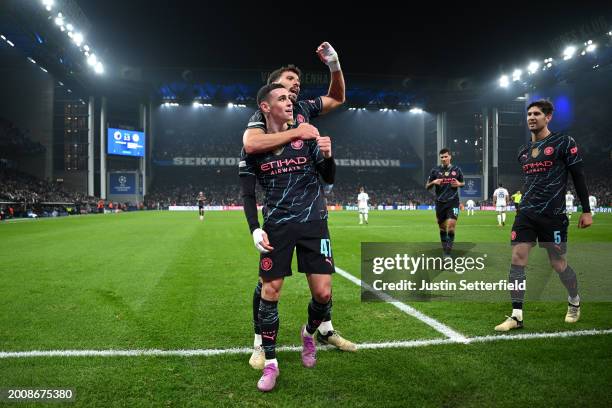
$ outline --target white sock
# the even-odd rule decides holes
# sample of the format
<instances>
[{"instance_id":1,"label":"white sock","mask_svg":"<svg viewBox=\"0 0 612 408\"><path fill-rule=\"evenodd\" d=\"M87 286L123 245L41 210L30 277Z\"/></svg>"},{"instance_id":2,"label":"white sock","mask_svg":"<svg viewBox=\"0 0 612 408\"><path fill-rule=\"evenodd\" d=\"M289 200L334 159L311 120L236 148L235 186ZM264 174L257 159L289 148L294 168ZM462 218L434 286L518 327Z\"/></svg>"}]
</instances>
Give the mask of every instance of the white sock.
<instances>
[{"instance_id":1,"label":"white sock","mask_svg":"<svg viewBox=\"0 0 612 408\"><path fill-rule=\"evenodd\" d=\"M324 321L319 325L318 330L322 335L326 335L331 331L333 331L332 321Z\"/></svg>"},{"instance_id":2,"label":"white sock","mask_svg":"<svg viewBox=\"0 0 612 408\"><path fill-rule=\"evenodd\" d=\"M276 358L274 359L265 359L264 367L265 366L266 366L270 364L275 364L278 368L278 362Z\"/></svg>"},{"instance_id":3,"label":"white sock","mask_svg":"<svg viewBox=\"0 0 612 408\"><path fill-rule=\"evenodd\" d=\"M255 334L254 339L254 347L257 347L262 345L262 338L261 334Z\"/></svg>"},{"instance_id":4,"label":"white sock","mask_svg":"<svg viewBox=\"0 0 612 408\"><path fill-rule=\"evenodd\" d=\"M512 312L512 316L517 318L520 321L524 320L523 319L523 310L521 309L513 309Z\"/></svg>"},{"instance_id":5,"label":"white sock","mask_svg":"<svg viewBox=\"0 0 612 408\"><path fill-rule=\"evenodd\" d=\"M568 302L573 305L575 306L579 306L580 302L580 298L579 295L575 295L577 296L573 298L569 296L568 297Z\"/></svg>"},{"instance_id":6,"label":"white sock","mask_svg":"<svg viewBox=\"0 0 612 408\"><path fill-rule=\"evenodd\" d=\"M505 222L506 220L506 213L502 213L502 222Z\"/></svg>"},{"instance_id":7,"label":"white sock","mask_svg":"<svg viewBox=\"0 0 612 408\"><path fill-rule=\"evenodd\" d=\"M502 223L501 218L502 218L500 214L497 215L498 224L501 225L501 221Z\"/></svg>"},{"instance_id":8,"label":"white sock","mask_svg":"<svg viewBox=\"0 0 612 408\"><path fill-rule=\"evenodd\" d=\"M368 214L364 214L365 220L367 223L368 221Z\"/></svg>"},{"instance_id":9,"label":"white sock","mask_svg":"<svg viewBox=\"0 0 612 408\"><path fill-rule=\"evenodd\" d=\"M363 223L363 214L359 214L360 223Z\"/></svg>"},{"instance_id":10,"label":"white sock","mask_svg":"<svg viewBox=\"0 0 612 408\"><path fill-rule=\"evenodd\" d=\"M304 326L303 333L304 337L313 337L313 334L311 334L307 331L306 326Z\"/></svg>"}]
</instances>

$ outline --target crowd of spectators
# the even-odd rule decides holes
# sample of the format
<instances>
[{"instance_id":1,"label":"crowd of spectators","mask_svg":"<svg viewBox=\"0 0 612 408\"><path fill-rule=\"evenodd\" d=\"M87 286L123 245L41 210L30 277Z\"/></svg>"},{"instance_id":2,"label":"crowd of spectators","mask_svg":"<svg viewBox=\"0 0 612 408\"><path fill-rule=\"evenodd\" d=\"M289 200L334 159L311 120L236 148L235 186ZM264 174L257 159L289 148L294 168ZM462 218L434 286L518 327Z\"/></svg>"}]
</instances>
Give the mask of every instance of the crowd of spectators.
<instances>
[{"instance_id":1,"label":"crowd of spectators","mask_svg":"<svg viewBox=\"0 0 612 408\"><path fill-rule=\"evenodd\" d=\"M38 142L33 141L21 130L10 121L0 118L0 151L2 155L0 158L12 158L16 156L42 153L46 150L44 146Z\"/></svg>"}]
</instances>

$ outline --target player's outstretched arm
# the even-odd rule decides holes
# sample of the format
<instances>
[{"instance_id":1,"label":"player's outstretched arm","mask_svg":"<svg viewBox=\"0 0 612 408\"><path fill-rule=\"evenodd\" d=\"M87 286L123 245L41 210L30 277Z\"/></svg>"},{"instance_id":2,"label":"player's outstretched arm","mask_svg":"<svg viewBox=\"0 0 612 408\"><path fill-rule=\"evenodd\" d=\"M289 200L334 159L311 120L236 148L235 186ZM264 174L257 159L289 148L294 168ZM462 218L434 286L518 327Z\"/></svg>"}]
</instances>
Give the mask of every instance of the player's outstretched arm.
<instances>
[{"instance_id":1,"label":"player's outstretched arm","mask_svg":"<svg viewBox=\"0 0 612 408\"><path fill-rule=\"evenodd\" d=\"M331 76L329 89L327 95L321 97L323 104L321 114L325 114L341 106L346 101L345 88L345 83L342 71L340 65L338 55L332 46L327 42L323 42L317 49L316 52L320 59L324 63L329 67Z\"/></svg>"},{"instance_id":2,"label":"player's outstretched arm","mask_svg":"<svg viewBox=\"0 0 612 408\"><path fill-rule=\"evenodd\" d=\"M265 131L259 128L250 128L246 129L243 135L243 145L244 149L247 154L258 154L273 150L290 142L297 139L308 140L313 139L319 136L319 132L315 127L308 123L302 123L296 128L290 129L286 131L275 133L265 133Z\"/></svg>"}]
</instances>

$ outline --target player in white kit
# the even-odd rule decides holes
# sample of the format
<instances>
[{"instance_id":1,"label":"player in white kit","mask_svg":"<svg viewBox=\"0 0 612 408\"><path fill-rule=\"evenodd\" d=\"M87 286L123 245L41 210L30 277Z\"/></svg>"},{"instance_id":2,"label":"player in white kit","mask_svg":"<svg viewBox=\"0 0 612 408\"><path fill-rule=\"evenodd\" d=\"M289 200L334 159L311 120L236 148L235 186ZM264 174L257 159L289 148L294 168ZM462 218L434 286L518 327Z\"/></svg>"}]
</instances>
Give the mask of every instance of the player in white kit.
<instances>
[{"instance_id":1,"label":"player in white kit","mask_svg":"<svg viewBox=\"0 0 612 408\"><path fill-rule=\"evenodd\" d=\"M364 189L365 188L361 187L357 198L358 204L359 217L360 221L359 224L363 224L365 218L365 223L368 224L368 202L369 198L368 194L364 192Z\"/></svg>"},{"instance_id":2,"label":"player in white kit","mask_svg":"<svg viewBox=\"0 0 612 408\"><path fill-rule=\"evenodd\" d=\"M566 196L565 195L566 207L566 213L569 219L570 218L571 218L572 213L574 212L574 208L573 204L574 200L574 197L568 189Z\"/></svg>"},{"instance_id":3,"label":"player in white kit","mask_svg":"<svg viewBox=\"0 0 612 408\"><path fill-rule=\"evenodd\" d=\"M592 216L594 216L596 212L597 200L595 196L591 195L590 197L589 195L589 204L591 208L591 212Z\"/></svg>"},{"instance_id":4,"label":"player in white kit","mask_svg":"<svg viewBox=\"0 0 612 408\"><path fill-rule=\"evenodd\" d=\"M474 215L474 212L475 202L471 199L466 202L466 207L468 215L468 216L473 215Z\"/></svg>"},{"instance_id":5,"label":"player in white kit","mask_svg":"<svg viewBox=\"0 0 612 408\"><path fill-rule=\"evenodd\" d=\"M507 189L503 188L502 184L499 182L499 187L495 190L493 194L493 198L495 203L497 214L498 226L505 226L506 214L507 205L510 195Z\"/></svg>"}]
</instances>

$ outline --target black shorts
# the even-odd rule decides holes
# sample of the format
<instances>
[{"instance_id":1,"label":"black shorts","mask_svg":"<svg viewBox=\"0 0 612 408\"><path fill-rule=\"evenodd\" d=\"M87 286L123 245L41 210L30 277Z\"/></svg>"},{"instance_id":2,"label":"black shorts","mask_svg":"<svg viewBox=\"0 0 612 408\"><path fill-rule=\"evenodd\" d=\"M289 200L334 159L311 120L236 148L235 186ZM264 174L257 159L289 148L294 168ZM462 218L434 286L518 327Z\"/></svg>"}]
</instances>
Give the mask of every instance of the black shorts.
<instances>
[{"instance_id":1,"label":"black shorts","mask_svg":"<svg viewBox=\"0 0 612 408\"><path fill-rule=\"evenodd\" d=\"M204 210L204 205L198 205L198 207L200 211Z\"/></svg>"},{"instance_id":2,"label":"black shorts","mask_svg":"<svg viewBox=\"0 0 612 408\"><path fill-rule=\"evenodd\" d=\"M444 223L447 219L452 219L457 220L459 213L459 201L445 202L440 202L436 201L435 205L436 213L438 224Z\"/></svg>"},{"instance_id":3,"label":"black shorts","mask_svg":"<svg viewBox=\"0 0 612 408\"><path fill-rule=\"evenodd\" d=\"M316 274L331 274L335 271L327 220L300 223L289 223L264 225L263 229L267 233L271 245L274 249L266 254L260 254L259 277L273 279L292 275L291 267L294 249L297 249L298 271L303 273Z\"/></svg>"},{"instance_id":4,"label":"black shorts","mask_svg":"<svg viewBox=\"0 0 612 408\"><path fill-rule=\"evenodd\" d=\"M567 253L567 233L569 221L566 215L553 216L537 215L523 211L519 211L512 226L511 239L512 246L518 243L532 243L534 246L537 240L539 246L549 249L560 255Z\"/></svg>"}]
</instances>

